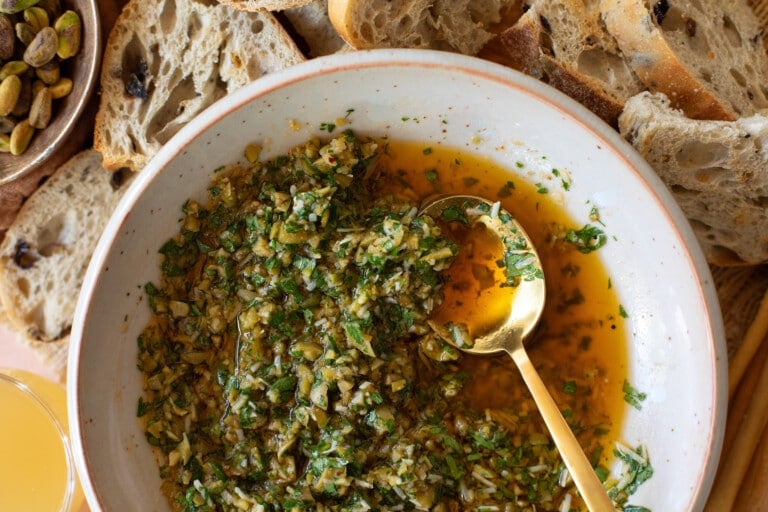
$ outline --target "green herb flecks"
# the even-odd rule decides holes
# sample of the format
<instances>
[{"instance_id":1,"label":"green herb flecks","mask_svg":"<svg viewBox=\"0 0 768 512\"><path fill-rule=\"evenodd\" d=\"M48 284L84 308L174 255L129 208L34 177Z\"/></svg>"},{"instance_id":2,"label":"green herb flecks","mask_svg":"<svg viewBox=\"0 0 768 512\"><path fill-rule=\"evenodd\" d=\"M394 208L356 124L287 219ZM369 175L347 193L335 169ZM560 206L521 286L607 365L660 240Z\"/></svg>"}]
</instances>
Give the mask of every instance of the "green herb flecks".
<instances>
[{"instance_id":1,"label":"green herb flecks","mask_svg":"<svg viewBox=\"0 0 768 512\"><path fill-rule=\"evenodd\" d=\"M511 192L515 189L515 185L513 181L507 181L501 188L497 193L498 198L503 198L508 197L513 193Z\"/></svg>"},{"instance_id":2,"label":"green herb flecks","mask_svg":"<svg viewBox=\"0 0 768 512\"><path fill-rule=\"evenodd\" d=\"M629 382L625 380L622 387L622 391L624 395L624 399L627 403L633 407L638 410L642 410L642 403L647 397L646 393L639 391L632 386Z\"/></svg>"},{"instance_id":3,"label":"green herb flecks","mask_svg":"<svg viewBox=\"0 0 768 512\"><path fill-rule=\"evenodd\" d=\"M587 224L578 230L567 229L564 240L577 246L579 251L586 254L595 251L604 246L607 241L607 237L601 228Z\"/></svg>"},{"instance_id":4,"label":"green herb flecks","mask_svg":"<svg viewBox=\"0 0 768 512\"><path fill-rule=\"evenodd\" d=\"M612 486L608 488L608 493L611 498L617 501L625 503L628 496L634 494L639 486L653 476L654 472L647 453L645 446L641 445L634 450L619 443L617 443L614 455L623 463L622 474L617 482ZM623 510L638 510L643 510L643 508L631 508L634 506L628 505Z\"/></svg>"}]
</instances>

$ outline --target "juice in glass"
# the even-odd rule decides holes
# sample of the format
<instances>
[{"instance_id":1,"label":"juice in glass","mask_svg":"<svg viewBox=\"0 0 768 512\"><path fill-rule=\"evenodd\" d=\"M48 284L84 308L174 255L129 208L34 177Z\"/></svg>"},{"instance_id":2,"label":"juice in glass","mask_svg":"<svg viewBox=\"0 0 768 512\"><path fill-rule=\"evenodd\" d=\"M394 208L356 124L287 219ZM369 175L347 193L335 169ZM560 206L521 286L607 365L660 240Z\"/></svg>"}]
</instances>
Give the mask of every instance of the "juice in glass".
<instances>
[{"instance_id":1,"label":"juice in glass","mask_svg":"<svg viewBox=\"0 0 768 512\"><path fill-rule=\"evenodd\" d=\"M0 369L0 511L30 511L75 512L83 510L84 499L78 484L67 433L66 396L63 387L34 374L20 370Z\"/></svg>"}]
</instances>

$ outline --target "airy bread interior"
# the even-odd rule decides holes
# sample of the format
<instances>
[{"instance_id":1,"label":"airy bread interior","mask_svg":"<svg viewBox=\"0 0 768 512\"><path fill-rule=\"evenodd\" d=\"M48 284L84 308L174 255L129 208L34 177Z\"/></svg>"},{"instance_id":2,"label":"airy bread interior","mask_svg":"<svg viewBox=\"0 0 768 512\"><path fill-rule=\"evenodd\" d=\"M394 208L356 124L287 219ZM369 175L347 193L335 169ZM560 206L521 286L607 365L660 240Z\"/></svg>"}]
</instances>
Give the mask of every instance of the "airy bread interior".
<instances>
[{"instance_id":1,"label":"airy bread interior","mask_svg":"<svg viewBox=\"0 0 768 512\"><path fill-rule=\"evenodd\" d=\"M56 171L25 203L0 245L0 299L11 324L31 340L46 342L58 340L68 335L78 295L89 260L103 229L125 188L121 177L129 173L110 173L101 166L101 155L92 149L77 154Z\"/></svg>"},{"instance_id":2,"label":"airy bread interior","mask_svg":"<svg viewBox=\"0 0 768 512\"><path fill-rule=\"evenodd\" d=\"M675 108L681 108L690 118L730 120L751 115L768 106L768 61L762 37L763 31L751 9L744 0L724 2L717 0L701 0L689 2L676 2L665 0L601 0L601 13L608 31L613 35L631 66L650 91L666 94Z\"/></svg>"},{"instance_id":3,"label":"airy bread interior","mask_svg":"<svg viewBox=\"0 0 768 512\"><path fill-rule=\"evenodd\" d=\"M768 175L765 171L768 163L768 116L758 114L733 121L711 121L691 120L680 110L671 108L669 99L659 93L644 92L630 99L619 121L620 131L648 162L669 187L694 229L709 261L720 265L757 264L768 260Z\"/></svg>"},{"instance_id":4,"label":"airy bread interior","mask_svg":"<svg viewBox=\"0 0 768 512\"><path fill-rule=\"evenodd\" d=\"M353 48L360 49L390 47L413 48L427 48L458 52L470 55L476 55L493 37L490 27L501 20L502 12L510 4L509 0L329 0L329 12L330 18L337 31Z\"/></svg>"},{"instance_id":5,"label":"airy bread interior","mask_svg":"<svg viewBox=\"0 0 768 512\"><path fill-rule=\"evenodd\" d=\"M510 65L559 89L586 106L610 124L615 125L618 116L628 98L644 89L643 85L626 62L614 39L605 29L600 18L598 0L535 0L515 24L500 34L500 38L510 56Z\"/></svg>"},{"instance_id":6,"label":"airy bread interior","mask_svg":"<svg viewBox=\"0 0 768 512\"><path fill-rule=\"evenodd\" d=\"M124 167L139 170L186 123L221 97L267 73L301 62L305 57L271 13L265 11L247 12L234 10L224 5L210 5L198 0L133 0L126 5L109 36L102 65L101 99L95 125L94 147L104 155L104 166L109 169Z\"/></svg>"}]
</instances>

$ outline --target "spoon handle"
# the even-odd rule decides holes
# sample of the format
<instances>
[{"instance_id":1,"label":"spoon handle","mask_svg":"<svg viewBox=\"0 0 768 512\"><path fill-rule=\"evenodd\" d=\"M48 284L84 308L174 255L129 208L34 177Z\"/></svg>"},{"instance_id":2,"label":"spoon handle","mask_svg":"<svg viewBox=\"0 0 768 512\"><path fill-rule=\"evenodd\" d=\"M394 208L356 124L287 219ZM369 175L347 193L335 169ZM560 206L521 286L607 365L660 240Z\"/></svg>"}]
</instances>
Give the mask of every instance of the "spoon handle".
<instances>
[{"instance_id":1,"label":"spoon handle","mask_svg":"<svg viewBox=\"0 0 768 512\"><path fill-rule=\"evenodd\" d=\"M573 479L588 508L592 512L614 512L615 508L605 489L595 473L582 448L561 413L558 407L529 358L523 347L509 351L534 399L565 464Z\"/></svg>"}]
</instances>

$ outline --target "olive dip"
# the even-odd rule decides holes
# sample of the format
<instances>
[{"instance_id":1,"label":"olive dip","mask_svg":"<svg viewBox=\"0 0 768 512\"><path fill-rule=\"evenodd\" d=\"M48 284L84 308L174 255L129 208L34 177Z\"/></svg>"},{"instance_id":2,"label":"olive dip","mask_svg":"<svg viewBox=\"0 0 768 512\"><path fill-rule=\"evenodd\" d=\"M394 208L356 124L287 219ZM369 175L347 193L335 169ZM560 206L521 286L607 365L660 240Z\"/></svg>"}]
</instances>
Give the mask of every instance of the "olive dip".
<instances>
[{"instance_id":1,"label":"olive dip","mask_svg":"<svg viewBox=\"0 0 768 512\"><path fill-rule=\"evenodd\" d=\"M441 301L445 274L460 249L431 218L418 215L417 203L409 193L385 193L378 162L387 141L359 138L349 130L330 140L313 139L282 156L261 162L257 146L245 148L245 163L223 166L214 172L206 204L187 200L179 233L161 247L160 282L144 286L153 317L140 336L138 365L146 383L137 408L149 443L156 449L165 494L176 511L275 511L460 510L566 510L580 502L555 447L542 428L517 411L472 407L462 389L471 381L459 352L436 336L426 320ZM611 494L619 507L626 500L627 482ZM629 458L641 458L640 449Z\"/></svg>"}]
</instances>

